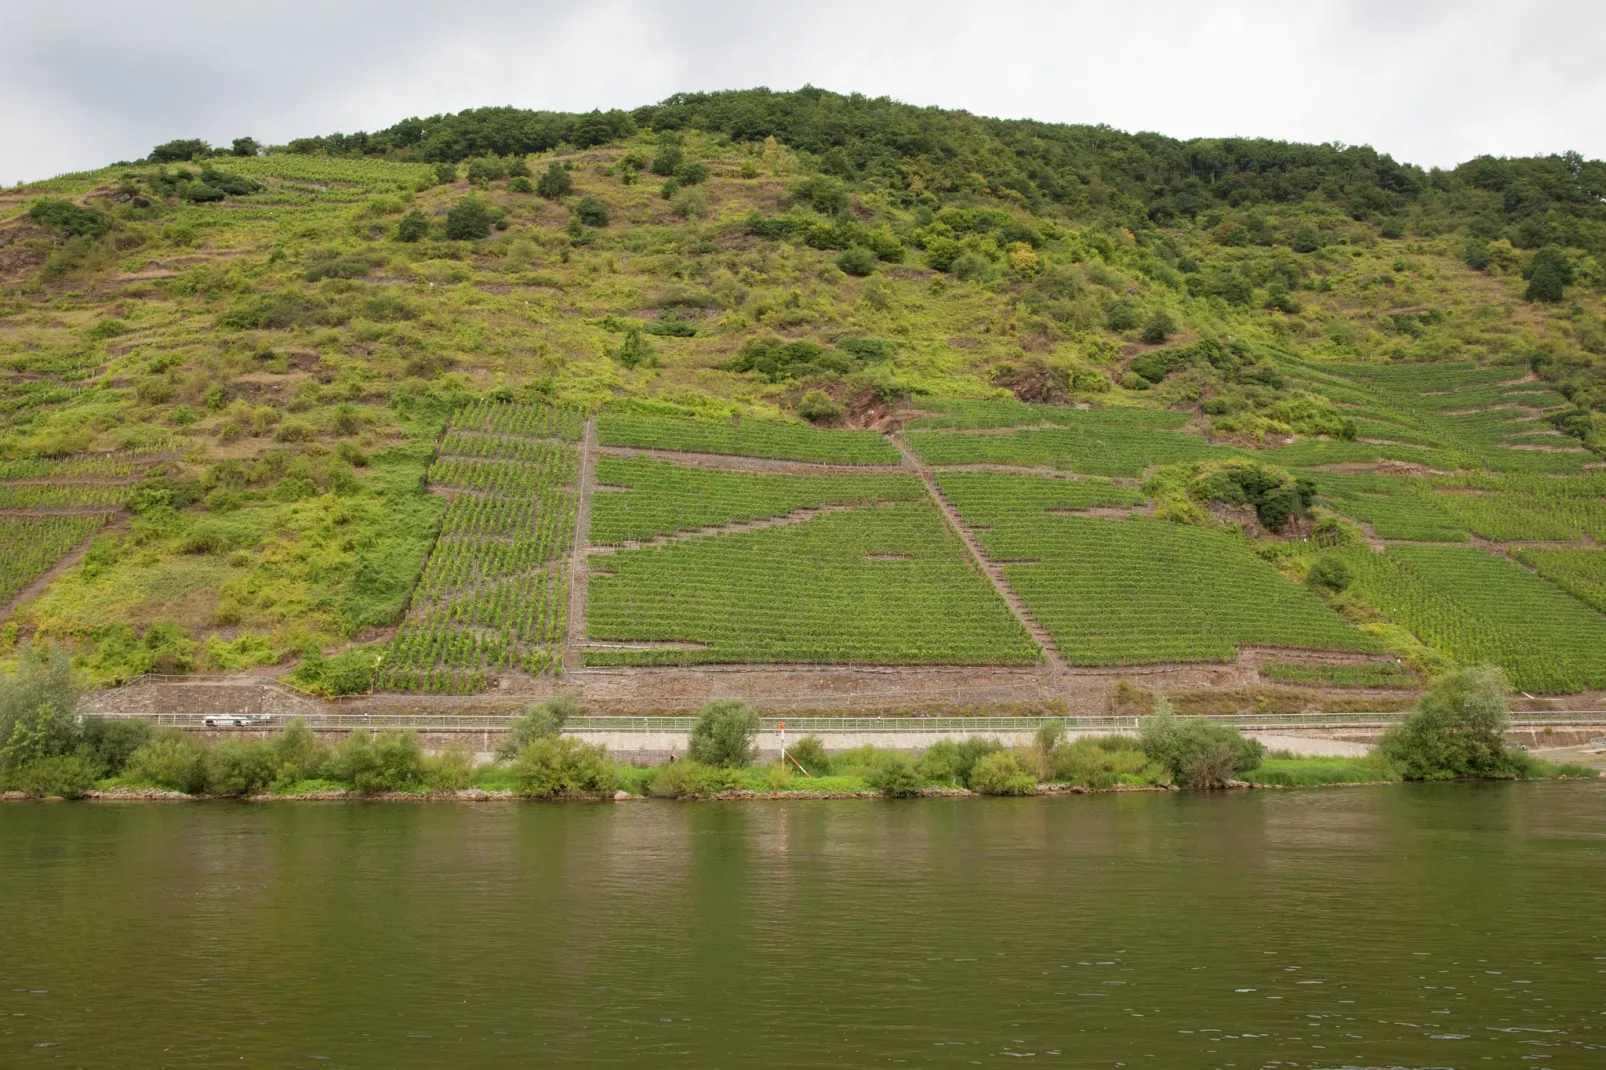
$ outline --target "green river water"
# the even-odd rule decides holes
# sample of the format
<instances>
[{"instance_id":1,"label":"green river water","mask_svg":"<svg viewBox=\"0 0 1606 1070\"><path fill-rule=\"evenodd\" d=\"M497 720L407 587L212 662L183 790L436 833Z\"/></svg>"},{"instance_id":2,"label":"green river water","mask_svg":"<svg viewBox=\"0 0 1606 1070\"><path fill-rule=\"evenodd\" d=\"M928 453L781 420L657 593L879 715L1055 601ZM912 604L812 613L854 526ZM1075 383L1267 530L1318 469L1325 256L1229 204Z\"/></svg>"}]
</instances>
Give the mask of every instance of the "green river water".
<instances>
[{"instance_id":1,"label":"green river water","mask_svg":"<svg viewBox=\"0 0 1606 1070\"><path fill-rule=\"evenodd\" d=\"M479 804L17 804L0 806L0 1067L826 1067L1015 1065L1017 1060L1070 1067L1481 1067L1491 1065L1606 1068L1606 784L1528 783L1183 795L1137 794L1033 799L597 805Z\"/></svg>"}]
</instances>

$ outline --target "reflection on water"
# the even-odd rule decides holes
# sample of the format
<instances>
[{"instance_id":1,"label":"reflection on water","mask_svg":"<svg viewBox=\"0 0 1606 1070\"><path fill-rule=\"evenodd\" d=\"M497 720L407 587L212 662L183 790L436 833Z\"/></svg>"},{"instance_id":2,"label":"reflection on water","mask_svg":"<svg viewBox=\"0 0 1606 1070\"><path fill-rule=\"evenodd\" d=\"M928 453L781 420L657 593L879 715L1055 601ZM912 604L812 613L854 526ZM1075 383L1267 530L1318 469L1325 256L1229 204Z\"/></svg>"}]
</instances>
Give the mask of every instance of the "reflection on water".
<instances>
[{"instance_id":1,"label":"reflection on water","mask_svg":"<svg viewBox=\"0 0 1606 1070\"><path fill-rule=\"evenodd\" d=\"M0 1066L744 1066L996 1065L1009 1057L1106 1067L1606 1066L1606 791L1589 784L1503 784L1186 796L1147 794L1019 800L593 805L13 805L0 808Z\"/></svg>"}]
</instances>

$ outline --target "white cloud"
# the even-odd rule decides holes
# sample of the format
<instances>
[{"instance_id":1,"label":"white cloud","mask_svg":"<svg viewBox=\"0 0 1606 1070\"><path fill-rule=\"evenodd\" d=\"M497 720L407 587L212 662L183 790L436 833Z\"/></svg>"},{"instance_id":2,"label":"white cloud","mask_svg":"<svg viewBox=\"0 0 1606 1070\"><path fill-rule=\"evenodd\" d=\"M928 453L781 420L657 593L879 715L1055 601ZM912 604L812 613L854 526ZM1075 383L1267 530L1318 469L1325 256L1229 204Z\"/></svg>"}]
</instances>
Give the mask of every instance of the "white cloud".
<instances>
[{"instance_id":1,"label":"white cloud","mask_svg":"<svg viewBox=\"0 0 1606 1070\"><path fill-rule=\"evenodd\" d=\"M682 90L815 85L1002 116L1091 123L1179 136L1254 136L1370 144L1403 160L1444 167L1481 153L1517 155L1573 150L1606 157L1606 129L1597 119L1606 95L1606 23L1585 3L1287 0L1081 2L817 0L810 5L606 0L587 5L491 0L470 4L289 0L250 9L184 0L152 6L81 0L68 20L39 0L13 0L0 46L0 105L6 119L0 145L0 181L34 178L142 155L161 140L198 136L220 143L245 133L270 142L334 130L377 129L409 116L495 104L570 110L637 106Z\"/></svg>"}]
</instances>

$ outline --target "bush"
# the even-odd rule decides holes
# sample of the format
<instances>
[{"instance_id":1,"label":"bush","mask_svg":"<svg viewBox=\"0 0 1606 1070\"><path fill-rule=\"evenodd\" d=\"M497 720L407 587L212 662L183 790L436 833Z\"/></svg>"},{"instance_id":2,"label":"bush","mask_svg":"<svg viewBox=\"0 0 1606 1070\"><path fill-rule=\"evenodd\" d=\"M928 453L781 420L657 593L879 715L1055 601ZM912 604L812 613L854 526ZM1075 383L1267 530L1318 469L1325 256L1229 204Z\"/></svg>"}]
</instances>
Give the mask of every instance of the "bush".
<instances>
[{"instance_id":1,"label":"bush","mask_svg":"<svg viewBox=\"0 0 1606 1070\"><path fill-rule=\"evenodd\" d=\"M28 214L36 222L44 226L55 228L66 237L98 237L110 227L110 220L99 212L81 207L65 199L45 198L31 204Z\"/></svg>"},{"instance_id":2,"label":"bush","mask_svg":"<svg viewBox=\"0 0 1606 1070\"><path fill-rule=\"evenodd\" d=\"M457 164L450 162L443 161L435 164L435 176L438 184L451 184L456 182L458 175Z\"/></svg>"},{"instance_id":3,"label":"bush","mask_svg":"<svg viewBox=\"0 0 1606 1070\"><path fill-rule=\"evenodd\" d=\"M959 772L961 757L959 745L949 740L939 740L926 747L918 760L918 768L922 777L927 781L941 781L955 786L964 779Z\"/></svg>"},{"instance_id":4,"label":"bush","mask_svg":"<svg viewBox=\"0 0 1606 1070\"><path fill-rule=\"evenodd\" d=\"M651 344L643 337L639 328L631 327L627 331L624 339L617 354L617 358L624 367L631 368L642 366L652 367L656 365L656 354Z\"/></svg>"},{"instance_id":5,"label":"bush","mask_svg":"<svg viewBox=\"0 0 1606 1070\"><path fill-rule=\"evenodd\" d=\"M194 794L204 790L206 775L206 750L199 741L176 733L155 739L142 746L131 755L124 769L124 777L130 780L153 784L169 790Z\"/></svg>"},{"instance_id":6,"label":"bush","mask_svg":"<svg viewBox=\"0 0 1606 1070\"><path fill-rule=\"evenodd\" d=\"M510 192L524 194L535 193L535 186L528 177L517 176L510 179L507 184L507 188Z\"/></svg>"},{"instance_id":7,"label":"bush","mask_svg":"<svg viewBox=\"0 0 1606 1070\"><path fill-rule=\"evenodd\" d=\"M1137 328L1141 319L1141 312L1137 303L1129 298L1119 298L1112 301L1107 310L1106 325L1109 330L1120 332Z\"/></svg>"},{"instance_id":8,"label":"bush","mask_svg":"<svg viewBox=\"0 0 1606 1070\"><path fill-rule=\"evenodd\" d=\"M650 168L653 173L662 176L672 176L683 162L683 153L680 143L670 135L662 140Z\"/></svg>"},{"instance_id":9,"label":"bush","mask_svg":"<svg viewBox=\"0 0 1606 1070\"><path fill-rule=\"evenodd\" d=\"M1255 767L1264 755L1264 746L1257 741L1243 737L1234 729L1199 719L1184 719L1177 717L1167 701L1162 697L1153 716L1143 718L1140 724L1139 745L1149 760L1160 766L1176 784L1198 788L1220 787L1239 773Z\"/></svg>"},{"instance_id":10,"label":"bush","mask_svg":"<svg viewBox=\"0 0 1606 1070\"><path fill-rule=\"evenodd\" d=\"M541 176L536 185L536 192L543 198L555 201L573 192L573 183L569 172L558 163L554 161Z\"/></svg>"},{"instance_id":11,"label":"bush","mask_svg":"<svg viewBox=\"0 0 1606 1070\"><path fill-rule=\"evenodd\" d=\"M600 199L588 195L580 200L574 211L574 216L582 224L593 227L605 227L609 225L609 217L606 206Z\"/></svg>"},{"instance_id":12,"label":"bush","mask_svg":"<svg viewBox=\"0 0 1606 1070\"><path fill-rule=\"evenodd\" d=\"M875 268L876 258L874 251L862 246L852 246L841 253L837 259L837 266L847 274L862 277L872 274Z\"/></svg>"},{"instance_id":13,"label":"bush","mask_svg":"<svg viewBox=\"0 0 1606 1070\"><path fill-rule=\"evenodd\" d=\"M1524 775L1523 756L1506 748L1505 732L1509 724L1510 683L1501 669L1486 665L1452 671L1434 680L1409 719L1385 732L1379 744L1379 752L1398 767L1406 780L1437 780L1461 777L1500 778Z\"/></svg>"},{"instance_id":14,"label":"bush","mask_svg":"<svg viewBox=\"0 0 1606 1070\"><path fill-rule=\"evenodd\" d=\"M87 759L78 754L60 754L36 759L10 773L6 782L10 790L20 791L35 797L57 796L69 799L80 798L92 788L95 780L95 770Z\"/></svg>"},{"instance_id":15,"label":"bush","mask_svg":"<svg viewBox=\"0 0 1606 1070\"><path fill-rule=\"evenodd\" d=\"M707 165L701 162L687 160L674 169L673 178L682 186L690 186L699 184L707 180L711 174Z\"/></svg>"},{"instance_id":16,"label":"bush","mask_svg":"<svg viewBox=\"0 0 1606 1070\"><path fill-rule=\"evenodd\" d=\"M367 693L371 690L378 652L372 648L352 648L325 659L316 647L309 646L304 653L300 664L288 677L290 682L315 693L332 697Z\"/></svg>"},{"instance_id":17,"label":"bush","mask_svg":"<svg viewBox=\"0 0 1606 1070\"><path fill-rule=\"evenodd\" d=\"M1106 788L1140 779L1149 759L1137 746L1136 740L1126 737L1110 737L1105 739L1083 738L1053 751L1051 778L1056 781L1093 788Z\"/></svg>"},{"instance_id":18,"label":"bush","mask_svg":"<svg viewBox=\"0 0 1606 1070\"><path fill-rule=\"evenodd\" d=\"M330 762L330 749L318 740L304 718L296 717L270 741L269 746L276 768L276 781L293 781L312 777Z\"/></svg>"},{"instance_id":19,"label":"bush","mask_svg":"<svg viewBox=\"0 0 1606 1070\"><path fill-rule=\"evenodd\" d=\"M118 776L123 772L132 754L152 740L155 731L147 720L136 718L90 718L84 722L80 735L79 751L89 762L99 776Z\"/></svg>"},{"instance_id":20,"label":"bush","mask_svg":"<svg viewBox=\"0 0 1606 1070\"><path fill-rule=\"evenodd\" d=\"M1525 294L1526 300L1553 303L1563 301L1565 293L1565 286L1573 281L1573 270L1571 264L1561 252L1553 246L1548 245L1539 249L1530 264L1527 273L1529 284Z\"/></svg>"},{"instance_id":21,"label":"bush","mask_svg":"<svg viewBox=\"0 0 1606 1070\"><path fill-rule=\"evenodd\" d=\"M888 798L911 798L921 795L923 780L916 761L908 752L892 751L881 756L880 760L868 777L871 786Z\"/></svg>"},{"instance_id":22,"label":"bush","mask_svg":"<svg viewBox=\"0 0 1606 1070\"><path fill-rule=\"evenodd\" d=\"M799 415L812 422L819 423L833 423L841 418L845 413L846 409L822 390L810 390L803 395L798 404L797 409Z\"/></svg>"},{"instance_id":23,"label":"bush","mask_svg":"<svg viewBox=\"0 0 1606 1070\"><path fill-rule=\"evenodd\" d=\"M70 653L64 648L27 646L20 648L16 672L8 678L0 676L0 746L5 746L12 738L19 721L35 717L41 708L71 712L76 709L81 688L72 670ZM64 738L60 741L63 752L76 744L76 738Z\"/></svg>"},{"instance_id":24,"label":"bush","mask_svg":"<svg viewBox=\"0 0 1606 1070\"><path fill-rule=\"evenodd\" d=\"M428 237L430 226L429 218L421 209L413 209L399 222L395 236L397 241L408 243L415 243Z\"/></svg>"},{"instance_id":25,"label":"bush","mask_svg":"<svg viewBox=\"0 0 1606 1070\"><path fill-rule=\"evenodd\" d=\"M1014 755L1006 751L999 750L988 754L976 761L969 774L968 783L971 790L987 795L1010 796L1035 795L1037 786L1036 778L1022 767Z\"/></svg>"},{"instance_id":26,"label":"bush","mask_svg":"<svg viewBox=\"0 0 1606 1070\"><path fill-rule=\"evenodd\" d=\"M978 281L985 277L990 267L988 260L984 257L974 252L967 251L960 254L953 262L951 266L951 273L963 281L972 282Z\"/></svg>"},{"instance_id":27,"label":"bush","mask_svg":"<svg viewBox=\"0 0 1606 1070\"><path fill-rule=\"evenodd\" d=\"M729 768L747 766L756 754L755 740L760 728L760 717L756 710L738 700L719 700L705 705L691 731L688 743L688 754L692 761L708 765Z\"/></svg>"},{"instance_id":28,"label":"bush","mask_svg":"<svg viewBox=\"0 0 1606 1070\"><path fill-rule=\"evenodd\" d=\"M647 792L654 797L675 799L704 798L739 787L740 781L735 771L724 767L704 764L693 760L666 763L656 769Z\"/></svg>"},{"instance_id":29,"label":"bush","mask_svg":"<svg viewBox=\"0 0 1606 1070\"><path fill-rule=\"evenodd\" d=\"M1300 253L1313 253L1320 249L1324 243L1321 233L1315 226L1307 223L1296 228L1292 236L1290 244L1293 251Z\"/></svg>"},{"instance_id":30,"label":"bush","mask_svg":"<svg viewBox=\"0 0 1606 1070\"><path fill-rule=\"evenodd\" d=\"M707 199L702 191L694 189L683 189L677 191L670 199L670 208L675 215L683 219L695 218L700 219L706 217L709 211Z\"/></svg>"},{"instance_id":31,"label":"bush","mask_svg":"<svg viewBox=\"0 0 1606 1070\"><path fill-rule=\"evenodd\" d=\"M420 782L422 770L422 756L415 731L383 731L371 736L367 731L353 731L340 746L335 763L335 769L339 778L348 783L361 795L408 790Z\"/></svg>"},{"instance_id":32,"label":"bush","mask_svg":"<svg viewBox=\"0 0 1606 1070\"><path fill-rule=\"evenodd\" d=\"M530 709L510 724L507 738L497 746L495 754L499 760L511 760L521 751L536 741L560 736L564 726L571 717L582 715L583 710L574 694L564 693L548 699Z\"/></svg>"},{"instance_id":33,"label":"bush","mask_svg":"<svg viewBox=\"0 0 1606 1070\"><path fill-rule=\"evenodd\" d=\"M572 738L548 737L535 740L519 750L513 766L515 789L519 794L542 798L610 794L617 788L615 771L605 746L588 744Z\"/></svg>"},{"instance_id":34,"label":"bush","mask_svg":"<svg viewBox=\"0 0 1606 1070\"><path fill-rule=\"evenodd\" d=\"M260 792L279 779L279 765L268 743L254 740L225 740L213 745L205 760L205 786L210 794L226 796L242 796Z\"/></svg>"},{"instance_id":35,"label":"bush","mask_svg":"<svg viewBox=\"0 0 1606 1070\"><path fill-rule=\"evenodd\" d=\"M477 195L460 199L446 214L445 235L448 240L476 240L488 237L495 217L487 203Z\"/></svg>"},{"instance_id":36,"label":"bush","mask_svg":"<svg viewBox=\"0 0 1606 1070\"><path fill-rule=\"evenodd\" d=\"M1176 331L1175 323L1165 311L1161 309L1155 311L1145 325L1141 335L1142 341L1147 344L1164 344Z\"/></svg>"},{"instance_id":37,"label":"bush","mask_svg":"<svg viewBox=\"0 0 1606 1070\"><path fill-rule=\"evenodd\" d=\"M796 741L787 747L787 754L813 776L823 776L831 774L833 767L832 760L825 750L822 740L816 735L810 734Z\"/></svg>"},{"instance_id":38,"label":"bush","mask_svg":"<svg viewBox=\"0 0 1606 1070\"><path fill-rule=\"evenodd\" d=\"M422 757L420 765L420 777L423 788L432 792L447 793L466 789L473 784L476 770L473 761L473 753L465 744L455 743L444 747L437 755Z\"/></svg>"},{"instance_id":39,"label":"bush","mask_svg":"<svg viewBox=\"0 0 1606 1070\"><path fill-rule=\"evenodd\" d=\"M1306 577L1306 583L1310 586L1337 592L1341 592L1349 588L1353 579L1349 567L1341 558L1334 556L1324 556L1315 562Z\"/></svg>"}]
</instances>

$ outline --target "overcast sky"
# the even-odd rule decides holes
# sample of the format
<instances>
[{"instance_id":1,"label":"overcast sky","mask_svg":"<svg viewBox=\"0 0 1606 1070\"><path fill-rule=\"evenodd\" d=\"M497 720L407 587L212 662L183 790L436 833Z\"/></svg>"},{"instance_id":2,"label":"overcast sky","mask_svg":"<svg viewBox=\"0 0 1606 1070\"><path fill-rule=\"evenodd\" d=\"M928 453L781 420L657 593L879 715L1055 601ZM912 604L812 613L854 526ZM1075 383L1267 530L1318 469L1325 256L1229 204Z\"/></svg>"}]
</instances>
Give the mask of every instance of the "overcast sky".
<instances>
[{"instance_id":1,"label":"overcast sky","mask_svg":"<svg viewBox=\"0 0 1606 1070\"><path fill-rule=\"evenodd\" d=\"M244 134L273 144L310 134L382 128L402 118L493 104L564 110L639 106L678 91L813 85L992 115L1108 125L1181 137L1239 135L1370 144L1405 161L1444 167L1483 153L1525 155L1571 150L1606 158L1606 23L1598 3L1405 0L1132 0L1092 3L1069 0L791 0L658 0L479 0L282 0L256 6L187 0L153 2L0 0L0 182L34 179L143 156L157 142L188 136L221 143Z\"/></svg>"}]
</instances>

